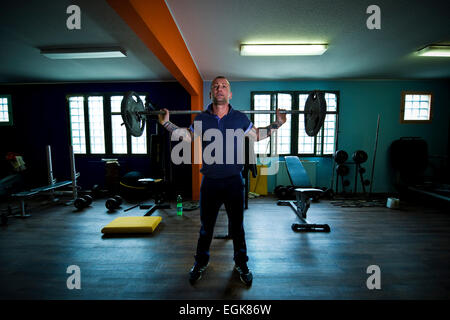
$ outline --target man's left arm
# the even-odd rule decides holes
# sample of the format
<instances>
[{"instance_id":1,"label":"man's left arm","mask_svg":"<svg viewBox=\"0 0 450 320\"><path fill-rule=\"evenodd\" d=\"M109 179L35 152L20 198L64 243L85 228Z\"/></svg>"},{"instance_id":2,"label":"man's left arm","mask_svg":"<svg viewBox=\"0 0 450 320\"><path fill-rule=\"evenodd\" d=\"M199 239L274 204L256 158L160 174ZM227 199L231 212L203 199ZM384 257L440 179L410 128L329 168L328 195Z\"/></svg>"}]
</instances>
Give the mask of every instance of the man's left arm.
<instances>
[{"instance_id":1,"label":"man's left arm","mask_svg":"<svg viewBox=\"0 0 450 320\"><path fill-rule=\"evenodd\" d=\"M259 141L267 138L271 136L274 131L275 131L283 125L286 121L286 113L282 113L279 111L285 111L281 109L277 109L276 113L276 117L277 117L276 121L265 127L258 128L252 127L249 132L248 131L246 135L250 137L250 139L254 140L255 141Z\"/></svg>"}]
</instances>

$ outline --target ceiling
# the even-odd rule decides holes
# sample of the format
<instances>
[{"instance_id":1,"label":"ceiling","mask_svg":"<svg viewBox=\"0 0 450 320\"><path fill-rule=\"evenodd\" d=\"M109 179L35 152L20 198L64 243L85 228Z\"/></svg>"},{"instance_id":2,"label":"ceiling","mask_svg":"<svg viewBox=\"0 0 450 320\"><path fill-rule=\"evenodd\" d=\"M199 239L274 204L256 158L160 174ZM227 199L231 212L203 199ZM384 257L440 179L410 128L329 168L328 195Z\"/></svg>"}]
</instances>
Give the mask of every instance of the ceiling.
<instances>
[{"instance_id":1,"label":"ceiling","mask_svg":"<svg viewBox=\"0 0 450 320\"><path fill-rule=\"evenodd\" d=\"M209 0L165 0L177 24L203 80L210 80L217 75L225 75L232 80L366 79L450 79L450 58L416 57L413 52L431 43L450 43L450 1L433 1L379 0L375 1L325 0L229 0L225 1ZM103 0L30 0L25 2L11 1L2 4L0 15L0 37L2 45L0 52L0 83L98 81L174 81L175 79L109 5ZM245 57L239 55L239 43L264 43L316 42L329 44L328 50L321 56L271 57ZM111 59L52 60L40 55L39 48L45 46L122 46L127 52L127 58ZM66 7L75 3L81 7L81 30L67 30L66 25ZM381 30L370 30L366 27L367 7L374 3L381 7Z\"/></svg>"}]
</instances>

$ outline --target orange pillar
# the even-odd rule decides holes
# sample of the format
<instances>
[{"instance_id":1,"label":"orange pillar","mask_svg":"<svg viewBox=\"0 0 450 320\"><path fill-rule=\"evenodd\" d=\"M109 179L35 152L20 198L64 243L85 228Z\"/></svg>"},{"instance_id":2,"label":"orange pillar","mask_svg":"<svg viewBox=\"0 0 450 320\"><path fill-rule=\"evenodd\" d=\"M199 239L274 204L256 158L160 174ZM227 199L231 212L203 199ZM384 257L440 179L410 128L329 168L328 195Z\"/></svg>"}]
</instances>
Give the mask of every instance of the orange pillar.
<instances>
[{"instance_id":1,"label":"orange pillar","mask_svg":"<svg viewBox=\"0 0 450 320\"><path fill-rule=\"evenodd\" d=\"M191 96L191 110L203 110L203 81L188 50L172 16L164 0L106 0L109 4L139 37L148 48L152 51L175 78L187 91ZM192 196L193 200L199 200L199 195L201 178L200 171L200 165L192 164Z\"/></svg>"}]
</instances>

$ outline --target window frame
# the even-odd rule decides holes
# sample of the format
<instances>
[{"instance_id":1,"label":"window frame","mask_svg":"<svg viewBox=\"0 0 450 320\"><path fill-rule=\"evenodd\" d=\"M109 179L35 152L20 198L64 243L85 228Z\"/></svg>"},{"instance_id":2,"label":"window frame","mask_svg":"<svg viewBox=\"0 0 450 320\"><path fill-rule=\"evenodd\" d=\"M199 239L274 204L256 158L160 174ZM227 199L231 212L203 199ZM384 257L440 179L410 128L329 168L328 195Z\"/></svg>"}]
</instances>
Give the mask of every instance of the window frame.
<instances>
[{"instance_id":1,"label":"window frame","mask_svg":"<svg viewBox=\"0 0 450 320\"><path fill-rule=\"evenodd\" d=\"M421 124L432 123L433 115L433 103L434 97L433 92L429 91L402 91L401 94L400 116L400 123L403 124ZM428 95L430 96L429 115L430 115L428 120L417 120L419 119L411 120L406 120L404 119L405 111L405 102L406 95Z\"/></svg>"},{"instance_id":2,"label":"window frame","mask_svg":"<svg viewBox=\"0 0 450 320\"><path fill-rule=\"evenodd\" d=\"M0 98L5 98L7 99L8 111L8 116L9 120L7 122L5 121L0 121L0 126L13 126L14 122L13 119L12 102L11 95L7 94L0 94Z\"/></svg>"},{"instance_id":3,"label":"window frame","mask_svg":"<svg viewBox=\"0 0 450 320\"><path fill-rule=\"evenodd\" d=\"M320 130L322 137L320 154L317 154L317 134L314 138L314 153L298 153L298 146L299 114L291 114L291 153L287 154L279 154L278 157L290 156L313 157L318 157L329 158L333 157L333 154L323 154L324 142L323 136L324 134L324 125ZM291 110L295 111L299 109L299 94L309 94L315 90L282 90L270 91L264 90L266 91L251 91L250 95L251 105L251 110L255 110L255 95L265 94L271 96L271 110L275 110L278 94L290 94L292 98L292 105ZM322 91L336 95L336 111L327 111L327 114L336 114L335 135L334 147L335 151L338 144L340 97L340 90L320 90ZM276 114L271 114L271 122L275 121ZM259 156L270 156L270 154L256 154ZM267 149L272 150L272 138L270 141L270 147ZM251 114L251 120L254 124L254 114Z\"/></svg>"},{"instance_id":4,"label":"window frame","mask_svg":"<svg viewBox=\"0 0 450 320\"><path fill-rule=\"evenodd\" d=\"M86 153L80 153L74 154L78 157L106 157L111 158L129 156L140 158L150 156L151 152L150 139L151 135L147 121L145 125L146 134L147 142L146 140L147 152L145 153L132 153L131 147L132 140L131 136L127 131L127 153L113 153L112 138L112 131L111 96L125 96L126 92L115 91L106 93L102 92L78 93L71 93L66 95L66 117L69 130L68 135L69 144L72 144L72 127L70 115L70 104L69 99L72 97L83 97L84 118L85 130L85 135ZM90 140L90 132L88 100L91 96L103 96L103 111L105 146L105 153L91 153ZM147 96L147 92L135 92L140 96Z\"/></svg>"}]
</instances>

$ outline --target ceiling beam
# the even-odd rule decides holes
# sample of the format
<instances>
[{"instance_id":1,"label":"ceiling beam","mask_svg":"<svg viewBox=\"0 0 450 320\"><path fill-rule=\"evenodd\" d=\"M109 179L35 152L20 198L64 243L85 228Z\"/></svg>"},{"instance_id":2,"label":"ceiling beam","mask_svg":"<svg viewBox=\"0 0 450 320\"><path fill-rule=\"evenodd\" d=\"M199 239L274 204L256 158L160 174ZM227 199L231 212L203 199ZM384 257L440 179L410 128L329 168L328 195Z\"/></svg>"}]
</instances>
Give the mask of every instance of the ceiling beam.
<instances>
[{"instance_id":1,"label":"ceiling beam","mask_svg":"<svg viewBox=\"0 0 450 320\"><path fill-rule=\"evenodd\" d=\"M175 22L164 0L107 0L108 4L113 8L138 36L143 42L158 58L161 62L190 94L201 96L203 95L203 81L181 35Z\"/></svg>"}]
</instances>

